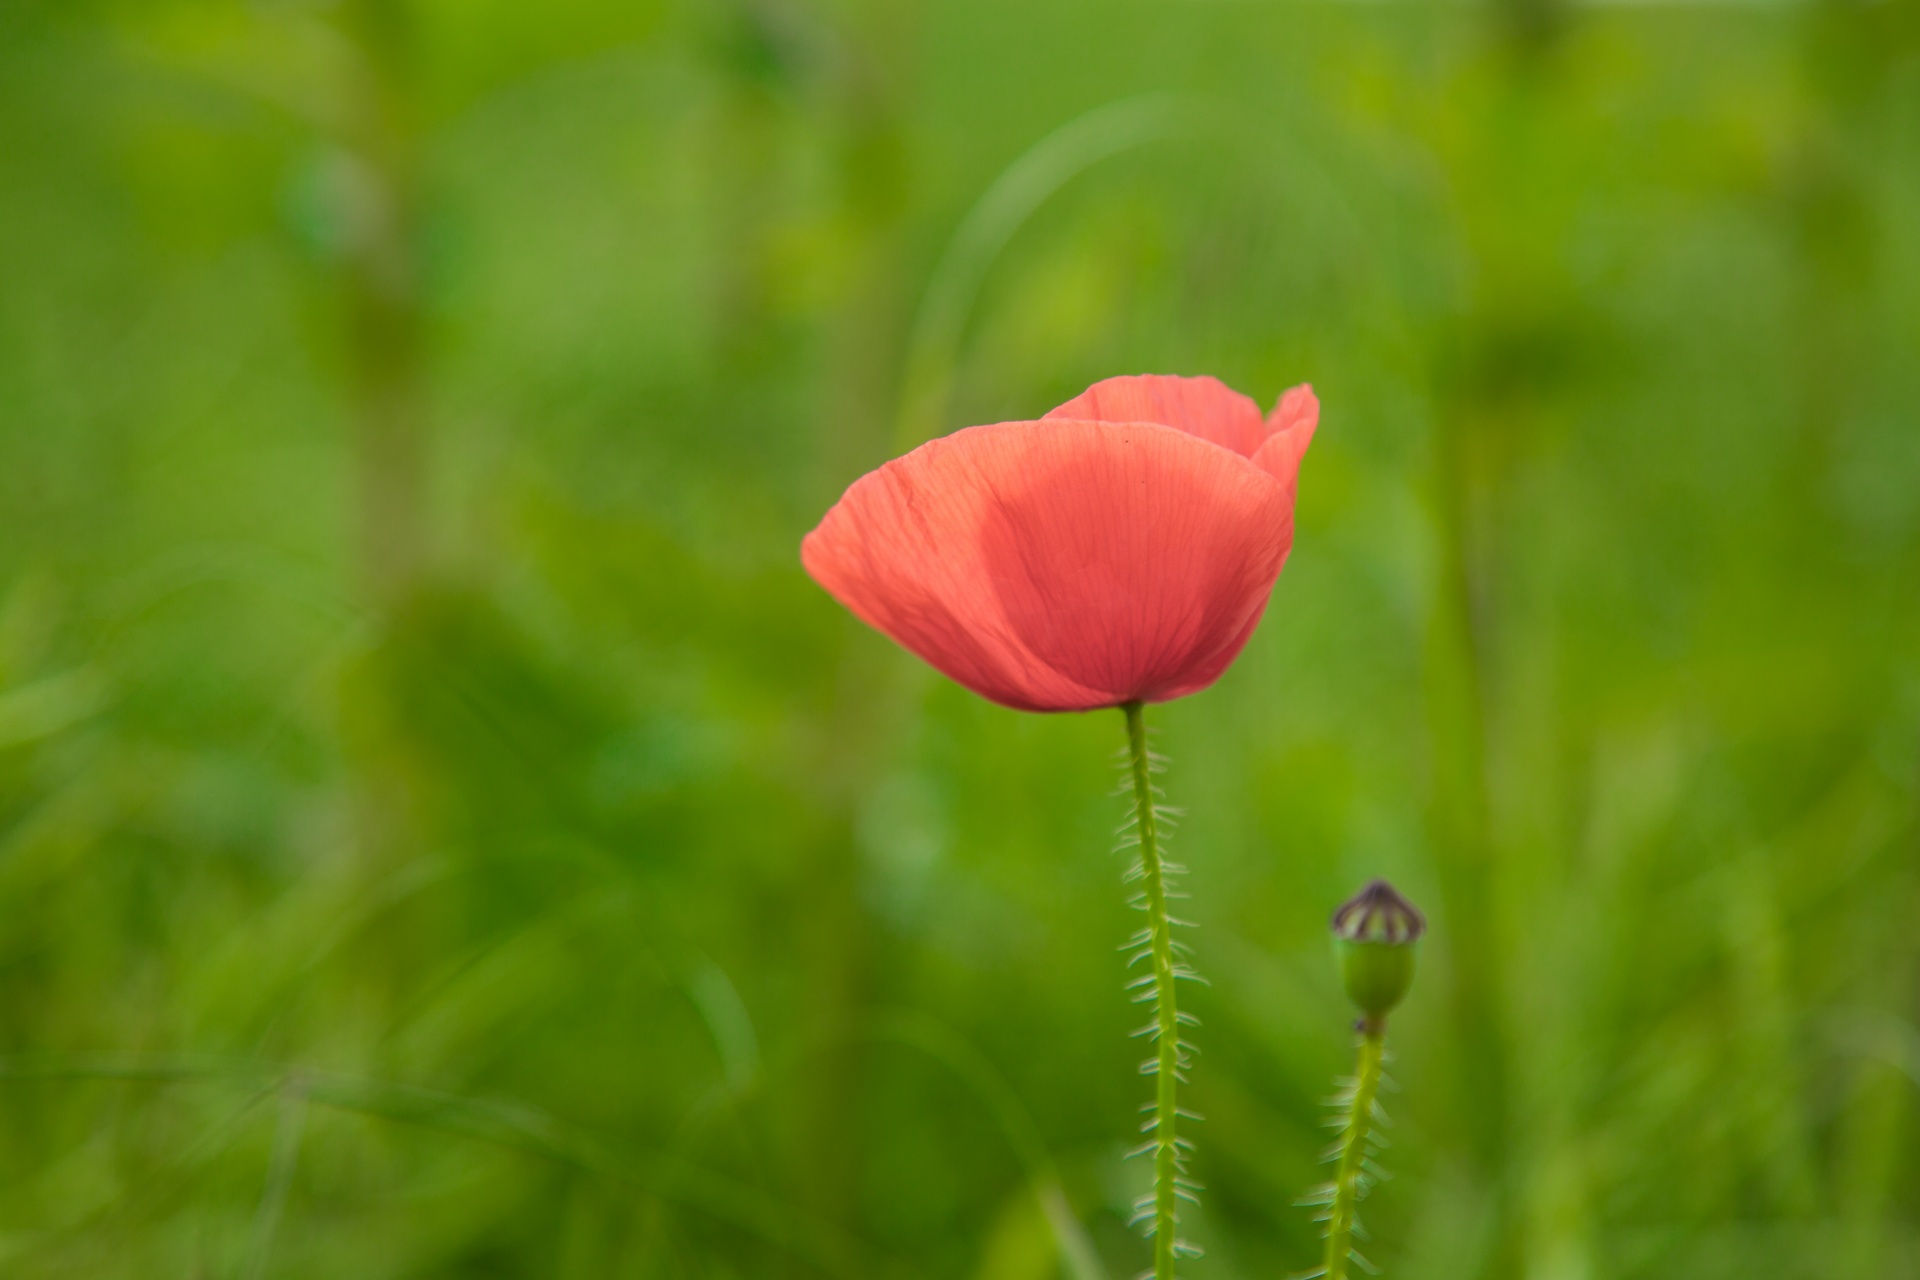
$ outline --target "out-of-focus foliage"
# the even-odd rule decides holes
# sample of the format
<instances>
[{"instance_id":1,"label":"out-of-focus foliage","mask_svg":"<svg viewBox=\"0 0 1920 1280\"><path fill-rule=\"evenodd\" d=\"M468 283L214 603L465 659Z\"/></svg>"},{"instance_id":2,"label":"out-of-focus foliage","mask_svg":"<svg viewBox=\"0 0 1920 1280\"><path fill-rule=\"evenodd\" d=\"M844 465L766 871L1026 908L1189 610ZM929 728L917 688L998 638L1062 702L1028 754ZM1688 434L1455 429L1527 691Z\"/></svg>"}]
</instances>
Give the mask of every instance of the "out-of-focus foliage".
<instances>
[{"instance_id":1,"label":"out-of-focus foliage","mask_svg":"<svg viewBox=\"0 0 1920 1280\"><path fill-rule=\"evenodd\" d=\"M1324 918L1369 875L1390 874L1431 916L1420 981L1396 1023L1395 1180L1369 1200L1370 1256L1402 1280L1903 1276L1920 1257L1920 11L1912 0L1597 6L1034 0L8 1L0 15L0 1260L7 1277L1026 1277L1131 1275L1145 1256L1121 1219L1147 1170L1124 1162L1143 1097L1117 945L1132 929L1111 848L1119 716L1024 717L980 703L869 636L800 574L796 541L851 478L928 430L1039 413L1102 375L1212 371L1266 401L1310 378L1325 399L1291 566L1248 654L1214 691L1157 711L1202 966L1197 1277L1273 1276L1312 1265L1319 1100L1351 1051Z\"/></svg>"}]
</instances>

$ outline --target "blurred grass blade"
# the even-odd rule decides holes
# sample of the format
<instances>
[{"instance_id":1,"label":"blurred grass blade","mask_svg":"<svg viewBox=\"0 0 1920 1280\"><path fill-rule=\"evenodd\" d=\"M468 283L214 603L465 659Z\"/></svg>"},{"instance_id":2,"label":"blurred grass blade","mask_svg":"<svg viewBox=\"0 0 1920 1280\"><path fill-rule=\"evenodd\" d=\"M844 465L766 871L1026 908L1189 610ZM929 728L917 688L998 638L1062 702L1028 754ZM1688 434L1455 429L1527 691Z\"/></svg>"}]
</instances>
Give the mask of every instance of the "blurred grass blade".
<instances>
[{"instance_id":1,"label":"blurred grass blade","mask_svg":"<svg viewBox=\"0 0 1920 1280\"><path fill-rule=\"evenodd\" d=\"M301 1109L308 1102L518 1149L641 1190L749 1231L834 1276L857 1280L873 1276L878 1262L863 1244L833 1225L813 1219L766 1193L673 1156L639 1152L609 1137L563 1121L537 1107L513 1100L476 1098L428 1086L236 1059L173 1055L112 1054L108 1055L46 1055L29 1059L0 1059L0 1079L115 1080L130 1083L168 1084L225 1082L243 1088L278 1087L284 1092L297 1087ZM298 1151L298 1128L283 1108L267 1187L256 1222L254 1257L269 1243ZM896 1263L887 1265L892 1272L906 1274Z\"/></svg>"},{"instance_id":2,"label":"blurred grass blade","mask_svg":"<svg viewBox=\"0 0 1920 1280\"><path fill-rule=\"evenodd\" d=\"M1107 1280L1107 1274L1088 1235L1064 1193L1056 1165L1030 1113L997 1069L957 1031L924 1013L905 1011L889 1014L875 1023L875 1034L918 1049L953 1072L988 1109L1027 1172L1032 1190L1046 1219L1071 1280Z\"/></svg>"},{"instance_id":3,"label":"blurred grass blade","mask_svg":"<svg viewBox=\"0 0 1920 1280\"><path fill-rule=\"evenodd\" d=\"M50 677L0 693L0 749L24 745L52 736L86 720L97 712L105 703L105 693L101 681L89 671L81 670Z\"/></svg>"},{"instance_id":4,"label":"blurred grass blade","mask_svg":"<svg viewBox=\"0 0 1920 1280\"><path fill-rule=\"evenodd\" d=\"M896 452L903 452L942 432L967 320L990 266L1020 227L1049 197L1096 163L1142 145L1175 137L1193 128L1198 115L1191 103L1176 94L1156 93L1117 101L1092 110L1049 133L1004 170L968 212L935 267L911 332L906 365L905 390L894 442Z\"/></svg>"},{"instance_id":5,"label":"blurred grass blade","mask_svg":"<svg viewBox=\"0 0 1920 1280\"><path fill-rule=\"evenodd\" d=\"M289 1079L280 1090L280 1106L267 1176L252 1231L247 1262L242 1274L246 1280L264 1280L275 1236L282 1218L297 1166L306 1117L307 1102L304 1090L296 1079Z\"/></svg>"}]
</instances>

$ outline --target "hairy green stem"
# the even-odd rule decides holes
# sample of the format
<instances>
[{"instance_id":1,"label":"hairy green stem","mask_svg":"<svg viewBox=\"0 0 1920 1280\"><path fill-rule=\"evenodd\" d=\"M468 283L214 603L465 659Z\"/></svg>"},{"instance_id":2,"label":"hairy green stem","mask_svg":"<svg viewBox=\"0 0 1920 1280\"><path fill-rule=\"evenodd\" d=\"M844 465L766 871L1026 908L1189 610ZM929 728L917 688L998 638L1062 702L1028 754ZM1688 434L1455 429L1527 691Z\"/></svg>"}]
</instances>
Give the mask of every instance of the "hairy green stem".
<instances>
[{"instance_id":1,"label":"hairy green stem","mask_svg":"<svg viewBox=\"0 0 1920 1280\"><path fill-rule=\"evenodd\" d=\"M1147 942L1152 964L1151 985L1157 1010L1152 1030L1158 1056L1147 1065L1157 1081L1153 1123L1154 1187L1151 1218L1155 1280L1173 1280L1177 1253L1176 1204L1182 1171L1176 1131L1176 1088L1182 1065L1175 983L1178 972L1168 910L1167 869L1161 856L1142 705L1134 701L1123 705L1128 733L1143 892L1141 901L1148 917Z\"/></svg>"},{"instance_id":2,"label":"hairy green stem","mask_svg":"<svg viewBox=\"0 0 1920 1280\"><path fill-rule=\"evenodd\" d=\"M1368 1145L1382 1073L1384 1050L1384 1022L1371 1019L1362 1022L1357 1064L1329 1207L1324 1270L1325 1280L1346 1280L1352 1251L1352 1238L1356 1224L1356 1206L1367 1185Z\"/></svg>"}]
</instances>

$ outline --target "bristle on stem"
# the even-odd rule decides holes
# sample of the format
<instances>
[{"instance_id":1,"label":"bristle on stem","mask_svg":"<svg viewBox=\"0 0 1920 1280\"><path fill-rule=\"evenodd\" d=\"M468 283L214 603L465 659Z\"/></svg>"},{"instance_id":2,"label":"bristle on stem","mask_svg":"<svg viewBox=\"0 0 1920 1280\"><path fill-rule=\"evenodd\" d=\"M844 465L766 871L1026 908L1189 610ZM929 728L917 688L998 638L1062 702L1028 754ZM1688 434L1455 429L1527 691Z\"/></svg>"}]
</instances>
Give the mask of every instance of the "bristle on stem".
<instances>
[{"instance_id":1,"label":"bristle on stem","mask_svg":"<svg viewBox=\"0 0 1920 1280\"><path fill-rule=\"evenodd\" d=\"M1328 1280L1348 1280L1350 1264L1372 1275L1378 1270L1352 1247L1355 1237L1366 1238L1357 1217L1357 1205L1372 1187L1387 1176L1372 1158L1385 1144L1374 1128L1386 1120L1377 1098L1383 1082L1384 1023L1363 1020L1359 1039L1357 1068L1354 1077L1340 1081L1340 1093L1326 1101L1336 1112L1328 1125L1341 1131L1338 1139L1328 1150L1325 1158L1337 1161L1334 1179L1300 1203L1322 1207L1318 1219L1326 1223L1326 1246L1323 1267L1317 1274Z\"/></svg>"},{"instance_id":2,"label":"bristle on stem","mask_svg":"<svg viewBox=\"0 0 1920 1280\"><path fill-rule=\"evenodd\" d=\"M1142 705L1136 702L1123 705L1128 733L1128 763L1135 813L1118 831L1119 846L1137 855L1125 873L1125 884L1140 886L1130 904L1147 914L1147 925L1120 949L1129 953L1128 967L1149 960L1150 971L1126 984L1134 1002L1154 1004L1155 1019L1133 1034L1148 1037L1156 1052L1140 1069L1155 1080L1155 1099L1148 1109L1153 1116L1141 1129L1152 1137L1136 1151L1154 1156L1154 1190L1136 1204L1133 1222L1143 1227L1153 1246L1153 1280L1174 1280L1177 1260L1200 1256L1200 1248L1176 1237L1179 1201L1197 1203L1198 1184L1189 1177L1186 1160L1192 1145L1175 1131L1178 1118L1198 1119L1177 1106L1177 1085L1185 1080L1197 1050L1180 1036L1180 1029L1198 1021L1178 1011L1175 987L1180 980L1205 981L1185 960L1191 949L1172 938L1173 928L1192 924L1169 915L1168 901L1182 897L1171 884L1186 868L1162 858L1162 836L1181 812L1166 805L1152 775L1164 770L1166 761L1147 749Z\"/></svg>"}]
</instances>

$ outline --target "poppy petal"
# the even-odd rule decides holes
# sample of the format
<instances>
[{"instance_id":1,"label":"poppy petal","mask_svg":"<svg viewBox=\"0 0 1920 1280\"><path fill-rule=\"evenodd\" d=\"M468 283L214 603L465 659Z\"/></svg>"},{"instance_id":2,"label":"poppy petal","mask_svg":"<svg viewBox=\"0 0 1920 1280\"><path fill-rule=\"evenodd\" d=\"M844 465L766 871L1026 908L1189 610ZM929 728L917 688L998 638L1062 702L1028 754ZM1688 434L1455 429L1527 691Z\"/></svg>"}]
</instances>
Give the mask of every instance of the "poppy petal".
<instances>
[{"instance_id":1,"label":"poppy petal","mask_svg":"<svg viewBox=\"0 0 1920 1280\"><path fill-rule=\"evenodd\" d=\"M1303 429L1310 436L1316 428L1320 411L1320 404L1311 384L1303 383L1290 389L1283 394L1267 422L1268 434Z\"/></svg>"},{"instance_id":2,"label":"poppy petal","mask_svg":"<svg viewBox=\"0 0 1920 1280\"><path fill-rule=\"evenodd\" d=\"M1251 457L1268 436L1269 426L1263 422L1256 402L1211 376L1136 375L1107 378L1045 415L1047 419L1080 419L1113 422L1149 422L1174 427L1228 449L1244 457Z\"/></svg>"},{"instance_id":3,"label":"poppy petal","mask_svg":"<svg viewBox=\"0 0 1920 1280\"><path fill-rule=\"evenodd\" d=\"M1296 491L1298 468L1316 431L1319 415L1319 402L1310 384L1302 384L1285 392L1267 422L1268 435L1265 442L1252 454L1253 461L1286 486L1291 512L1291 500Z\"/></svg>"},{"instance_id":4,"label":"poppy petal","mask_svg":"<svg viewBox=\"0 0 1920 1280\"><path fill-rule=\"evenodd\" d=\"M1285 491L1267 472L1193 434L1159 424L1050 419L1042 423L1018 422L971 428L929 443L857 481L802 544L807 571L851 611L960 683L1002 704L1026 710L1075 710L1180 696L1212 683L1243 647L1263 609L1291 541Z\"/></svg>"}]
</instances>

